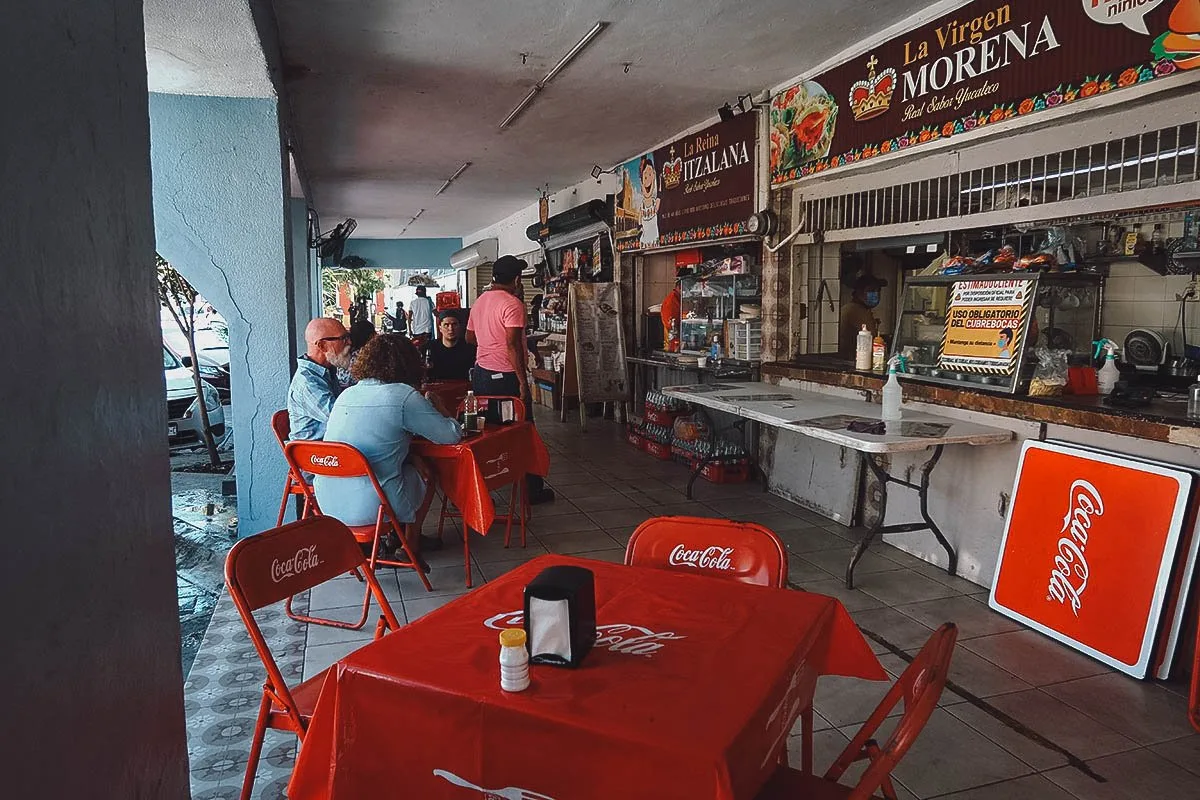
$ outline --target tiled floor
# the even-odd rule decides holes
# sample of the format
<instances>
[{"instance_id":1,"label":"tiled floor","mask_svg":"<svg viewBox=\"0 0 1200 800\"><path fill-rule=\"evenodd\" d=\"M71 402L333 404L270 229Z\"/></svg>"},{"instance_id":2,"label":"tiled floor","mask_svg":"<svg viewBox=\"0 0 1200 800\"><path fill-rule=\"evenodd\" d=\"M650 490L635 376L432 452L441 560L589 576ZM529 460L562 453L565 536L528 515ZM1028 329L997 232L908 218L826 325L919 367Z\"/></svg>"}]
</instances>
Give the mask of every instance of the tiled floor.
<instances>
[{"instance_id":1,"label":"tiled floor","mask_svg":"<svg viewBox=\"0 0 1200 800\"><path fill-rule=\"evenodd\" d=\"M632 530L645 519L663 514L731 517L761 522L777 532L790 550L790 577L795 587L839 597L863 630L886 668L895 677L940 622L956 621L960 634L949 686L926 729L896 771L901 797L965 800L1027 800L1200 798L1200 739L1186 722L1186 688L1134 681L988 610L984 588L945 574L890 546L875 546L857 567L857 589L846 591L840 577L857 533L750 485L719 486L698 482L694 502L684 498L685 470L629 449L615 426L597 421L586 435L572 425L538 422L552 456L551 484L558 494L557 502L536 508L526 549L502 547L502 536L473 537L471 552L476 586L546 551L619 561ZM186 686L194 800L237 798L261 683L261 671L227 597L222 598ZM816 762L821 772L833 761L887 689L883 684L825 676L816 692ZM294 624L275 608L263 612L263 625L289 679L311 676L369 640L370 634ZM434 593L424 591L414 575L381 571L380 577L397 613L408 623L464 593L462 553L456 532L447 534L448 548L430 555ZM255 797L281 798L295 753L295 737L269 732ZM311 611L353 616L363 587L347 577L312 591ZM799 737L790 742L799 758Z\"/></svg>"}]
</instances>

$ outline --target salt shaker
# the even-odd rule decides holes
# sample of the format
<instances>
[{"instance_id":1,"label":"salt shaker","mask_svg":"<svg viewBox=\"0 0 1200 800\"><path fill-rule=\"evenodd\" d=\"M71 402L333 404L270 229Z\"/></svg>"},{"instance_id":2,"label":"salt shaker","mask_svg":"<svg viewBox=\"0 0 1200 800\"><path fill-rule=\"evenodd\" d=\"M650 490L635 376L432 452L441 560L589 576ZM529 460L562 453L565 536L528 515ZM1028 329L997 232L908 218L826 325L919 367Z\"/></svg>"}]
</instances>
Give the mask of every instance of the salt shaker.
<instances>
[{"instance_id":1,"label":"salt shaker","mask_svg":"<svg viewBox=\"0 0 1200 800\"><path fill-rule=\"evenodd\" d=\"M1187 415L1191 418L1200 418L1200 382L1190 385L1188 392L1188 400Z\"/></svg>"},{"instance_id":2,"label":"salt shaker","mask_svg":"<svg viewBox=\"0 0 1200 800\"><path fill-rule=\"evenodd\" d=\"M500 657L500 679L501 689L507 692L523 692L530 685L529 672L529 656L526 646L526 632L522 629L506 629L501 632L499 637L501 646Z\"/></svg>"}]
</instances>

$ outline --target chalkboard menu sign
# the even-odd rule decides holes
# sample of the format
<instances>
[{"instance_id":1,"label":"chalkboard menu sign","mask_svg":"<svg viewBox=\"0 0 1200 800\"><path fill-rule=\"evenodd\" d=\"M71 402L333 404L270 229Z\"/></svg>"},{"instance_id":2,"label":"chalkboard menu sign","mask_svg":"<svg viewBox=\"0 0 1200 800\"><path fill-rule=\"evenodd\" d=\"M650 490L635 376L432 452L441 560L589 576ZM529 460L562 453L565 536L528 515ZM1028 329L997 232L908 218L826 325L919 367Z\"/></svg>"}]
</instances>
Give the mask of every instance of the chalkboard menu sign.
<instances>
[{"instance_id":1,"label":"chalkboard menu sign","mask_svg":"<svg viewBox=\"0 0 1200 800\"><path fill-rule=\"evenodd\" d=\"M616 283L595 283L573 282L570 287L569 301L573 335L574 357L580 403L628 400L628 385L624 337L621 321L620 286Z\"/></svg>"}]
</instances>

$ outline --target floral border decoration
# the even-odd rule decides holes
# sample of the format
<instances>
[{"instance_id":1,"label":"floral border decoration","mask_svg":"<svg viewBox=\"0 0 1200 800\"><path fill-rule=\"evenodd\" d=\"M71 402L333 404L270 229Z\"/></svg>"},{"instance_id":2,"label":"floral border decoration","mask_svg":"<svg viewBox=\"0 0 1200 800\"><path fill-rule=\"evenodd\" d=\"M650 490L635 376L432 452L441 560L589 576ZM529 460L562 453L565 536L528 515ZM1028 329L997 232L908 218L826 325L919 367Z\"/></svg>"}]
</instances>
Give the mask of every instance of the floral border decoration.
<instances>
[{"instance_id":1,"label":"floral border decoration","mask_svg":"<svg viewBox=\"0 0 1200 800\"><path fill-rule=\"evenodd\" d=\"M660 235L657 245L647 248L642 248L639 240L633 239L617 243L617 251L624 252L641 249L650 250L660 247L744 235L748 233L747 224L745 220L737 222L728 222L710 226L700 226L680 231L676 231Z\"/></svg>"},{"instance_id":2,"label":"floral border decoration","mask_svg":"<svg viewBox=\"0 0 1200 800\"><path fill-rule=\"evenodd\" d=\"M1071 84L1059 86L1047 92L1026 98L1017 103L997 104L989 111L979 110L958 119L948 121L940 126L926 126L918 130L908 132L884 142L864 146L840 155L818 160L772 175L773 186L838 167L928 142L971 131L987 125L1082 99L1169 75L1178 70L1173 60L1163 59L1125 69L1119 75L1089 76L1078 86Z\"/></svg>"}]
</instances>

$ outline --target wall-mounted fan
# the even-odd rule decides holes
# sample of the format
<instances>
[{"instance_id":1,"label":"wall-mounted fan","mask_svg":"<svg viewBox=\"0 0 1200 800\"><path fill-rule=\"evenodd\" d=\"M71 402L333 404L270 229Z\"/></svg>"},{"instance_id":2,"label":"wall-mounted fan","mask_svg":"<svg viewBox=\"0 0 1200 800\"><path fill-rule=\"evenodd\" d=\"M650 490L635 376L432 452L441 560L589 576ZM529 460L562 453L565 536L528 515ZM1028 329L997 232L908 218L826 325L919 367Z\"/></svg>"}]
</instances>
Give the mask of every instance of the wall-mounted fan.
<instances>
[{"instance_id":1,"label":"wall-mounted fan","mask_svg":"<svg viewBox=\"0 0 1200 800\"><path fill-rule=\"evenodd\" d=\"M331 231L321 234L319 217L314 209L309 208L308 213L308 245L310 249L316 250L319 258L324 266L338 266L342 259L345 243L357 226L356 220L348 217L344 222L340 223Z\"/></svg>"}]
</instances>

